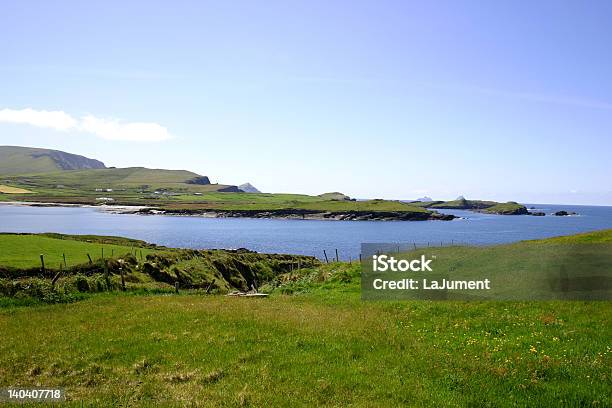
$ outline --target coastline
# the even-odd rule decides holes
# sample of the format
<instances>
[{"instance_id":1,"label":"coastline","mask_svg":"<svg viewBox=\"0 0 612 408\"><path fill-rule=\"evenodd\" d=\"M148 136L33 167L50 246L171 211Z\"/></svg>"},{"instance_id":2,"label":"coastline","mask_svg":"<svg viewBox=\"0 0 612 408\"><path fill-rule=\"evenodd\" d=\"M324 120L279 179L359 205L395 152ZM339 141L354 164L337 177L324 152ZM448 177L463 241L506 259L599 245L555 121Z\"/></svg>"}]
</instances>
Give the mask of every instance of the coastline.
<instances>
[{"instance_id":1,"label":"coastline","mask_svg":"<svg viewBox=\"0 0 612 408\"><path fill-rule=\"evenodd\" d=\"M105 212L118 214L153 215L162 215L213 218L247 218L270 219L315 220L342 221L424 221L433 220L448 221L459 218L453 215L436 212L422 213L410 212L342 211L321 211L292 209L270 210L167 210L147 206L111 205L98 205L66 203L23 201L0 201L0 205L9 205L39 207L71 207L94 208Z\"/></svg>"}]
</instances>

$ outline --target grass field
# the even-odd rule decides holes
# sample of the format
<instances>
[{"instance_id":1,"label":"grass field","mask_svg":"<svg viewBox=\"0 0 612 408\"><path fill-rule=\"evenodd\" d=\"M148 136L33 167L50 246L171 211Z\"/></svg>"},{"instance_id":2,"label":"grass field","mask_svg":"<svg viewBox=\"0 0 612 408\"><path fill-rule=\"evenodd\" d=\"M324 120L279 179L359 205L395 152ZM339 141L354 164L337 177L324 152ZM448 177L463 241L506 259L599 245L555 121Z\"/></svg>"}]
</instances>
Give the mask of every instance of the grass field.
<instances>
[{"instance_id":1,"label":"grass field","mask_svg":"<svg viewBox=\"0 0 612 408\"><path fill-rule=\"evenodd\" d=\"M268 299L242 299L212 296L99 296L76 304L14 309L0 312L0 377L5 385L65 387L70 400L99 406L161 404L212 406L434 406L610 406L611 320L609 305L597 302L469 303L445 302L361 303L357 291L346 290L331 295L320 292L290 296L278 295Z\"/></svg>"},{"instance_id":2,"label":"grass field","mask_svg":"<svg viewBox=\"0 0 612 408\"><path fill-rule=\"evenodd\" d=\"M393 406L464 407L547 406L610 406L612 402L612 309L609 301L487 302L434 301L366 302L360 300L360 265L344 263L333 263L281 274L262 289L272 293L268 299L255 299L185 294L171 295L97 294L77 303L24 307L0 307L0 386L26 386L65 387L71 405L118 406L176 405L181 406ZM521 249L581 243L603 244L612 241L612 230L513 244ZM502 268L522 255L508 246L501 246L494 255L491 247L455 260L476 268L484 259Z\"/></svg>"},{"instance_id":3,"label":"grass field","mask_svg":"<svg viewBox=\"0 0 612 408\"><path fill-rule=\"evenodd\" d=\"M139 247L144 256L155 251L145 247L141 247L142 241L130 240L126 239L109 237L105 239L98 239L101 237L93 237L81 236L82 240L66 239L57 239L58 234L50 234L46 236L23 234L25 235L6 234L0 233L0 265L18 268L29 268L41 266L40 255L44 254L44 260L48 268L57 268L58 264L63 263L65 254L67 267L88 262L87 253L94 259L101 258L104 250L105 257L109 258L115 255L119 256L131 252L134 246Z\"/></svg>"}]
</instances>

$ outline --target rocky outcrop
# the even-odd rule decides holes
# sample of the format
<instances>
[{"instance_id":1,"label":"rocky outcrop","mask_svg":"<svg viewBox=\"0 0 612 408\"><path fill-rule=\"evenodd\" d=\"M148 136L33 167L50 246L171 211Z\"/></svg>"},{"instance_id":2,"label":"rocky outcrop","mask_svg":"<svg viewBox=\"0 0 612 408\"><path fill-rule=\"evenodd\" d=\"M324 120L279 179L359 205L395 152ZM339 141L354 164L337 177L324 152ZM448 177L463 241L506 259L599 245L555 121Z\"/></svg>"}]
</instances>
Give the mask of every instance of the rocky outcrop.
<instances>
[{"instance_id":1,"label":"rocky outcrop","mask_svg":"<svg viewBox=\"0 0 612 408\"><path fill-rule=\"evenodd\" d=\"M239 188L236 186L224 186L226 187L221 187L216 191L221 192L240 192Z\"/></svg>"},{"instance_id":2,"label":"rocky outcrop","mask_svg":"<svg viewBox=\"0 0 612 408\"><path fill-rule=\"evenodd\" d=\"M54 150L47 150L47 151L32 153L31 157L35 159L46 156L53 160L60 170L73 170L96 169L105 169L106 167L103 162L78 155Z\"/></svg>"},{"instance_id":3,"label":"rocky outcrop","mask_svg":"<svg viewBox=\"0 0 612 408\"><path fill-rule=\"evenodd\" d=\"M554 213L553 215L558 216L564 216L577 215L577 213L573 212L568 212L564 210L562 210Z\"/></svg>"},{"instance_id":4,"label":"rocky outcrop","mask_svg":"<svg viewBox=\"0 0 612 408\"><path fill-rule=\"evenodd\" d=\"M208 177L206 176L196 176L198 177L193 177L193 178L186 181L187 184L202 185L210 185L211 183Z\"/></svg>"}]
</instances>

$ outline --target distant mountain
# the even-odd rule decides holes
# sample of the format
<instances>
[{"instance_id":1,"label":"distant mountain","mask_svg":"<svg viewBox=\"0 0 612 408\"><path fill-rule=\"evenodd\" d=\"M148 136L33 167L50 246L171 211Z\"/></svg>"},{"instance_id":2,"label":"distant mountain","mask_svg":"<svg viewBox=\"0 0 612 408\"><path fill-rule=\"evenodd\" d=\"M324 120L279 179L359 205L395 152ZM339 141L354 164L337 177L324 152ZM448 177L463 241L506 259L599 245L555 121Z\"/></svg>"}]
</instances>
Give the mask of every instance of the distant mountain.
<instances>
[{"instance_id":1,"label":"distant mountain","mask_svg":"<svg viewBox=\"0 0 612 408\"><path fill-rule=\"evenodd\" d=\"M430 197L427 196L420 198L418 198L414 201L423 202L431 202L434 200Z\"/></svg>"},{"instance_id":2,"label":"distant mountain","mask_svg":"<svg viewBox=\"0 0 612 408\"><path fill-rule=\"evenodd\" d=\"M262 193L258 189L251 184L247 182L238 186L238 189L246 193Z\"/></svg>"},{"instance_id":3,"label":"distant mountain","mask_svg":"<svg viewBox=\"0 0 612 408\"><path fill-rule=\"evenodd\" d=\"M103 162L78 155L55 150L47 149L12 146L0 146L0 174L8 175L13 174L47 173L65 170L105 169L106 167Z\"/></svg>"}]
</instances>

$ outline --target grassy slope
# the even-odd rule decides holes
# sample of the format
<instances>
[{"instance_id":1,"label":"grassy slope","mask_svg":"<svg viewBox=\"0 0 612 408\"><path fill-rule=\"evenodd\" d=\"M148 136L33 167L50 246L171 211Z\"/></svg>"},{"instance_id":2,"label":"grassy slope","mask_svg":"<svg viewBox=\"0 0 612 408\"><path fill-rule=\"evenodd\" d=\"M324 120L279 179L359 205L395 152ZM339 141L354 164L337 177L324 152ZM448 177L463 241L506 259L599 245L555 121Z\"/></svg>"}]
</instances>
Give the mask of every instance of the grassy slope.
<instances>
[{"instance_id":1,"label":"grassy slope","mask_svg":"<svg viewBox=\"0 0 612 408\"><path fill-rule=\"evenodd\" d=\"M130 252L133 246L140 247L142 242L123 239L116 240L109 237L107 240L91 237L90 242L71 239L58 239L53 236L0 234L0 265L21 268L40 267L40 254L44 254L45 263L48 268L57 268L58 264L63 262L63 254L65 254L68 267L88 262L87 253L94 259L101 257L102 247L106 257L113 255L122 255ZM142 248L143 256L155 251L147 248Z\"/></svg>"},{"instance_id":2,"label":"grassy slope","mask_svg":"<svg viewBox=\"0 0 612 408\"><path fill-rule=\"evenodd\" d=\"M9 174L32 173L37 173L58 171L59 169L56 163L49 156L43 156L35 159L30 156L31 151L26 149L3 146L0 149L0 174L6 175ZM43 150L45 149L33 149L32 151Z\"/></svg>"},{"instance_id":3,"label":"grassy slope","mask_svg":"<svg viewBox=\"0 0 612 408\"><path fill-rule=\"evenodd\" d=\"M159 247L140 241L117 237L85 236L57 234L0 234L0 304L21 304L67 302L84 297L92 293L121 289L121 274L125 277L127 290L138 291L172 292L176 282L185 290L209 290L213 293L225 293L235 289L248 290L252 287L271 280L278 275L299 267L319 265L319 261L312 257L277 254L260 254L248 251L194 250ZM39 254L44 254L46 270L41 272ZM55 287L51 287L51 278L62 271ZM102 248L104 252L105 265L102 260ZM61 265L66 254L66 265ZM93 261L89 262L88 253Z\"/></svg>"},{"instance_id":4,"label":"grassy slope","mask_svg":"<svg viewBox=\"0 0 612 408\"><path fill-rule=\"evenodd\" d=\"M74 304L0 310L0 376L7 385L26 385L64 386L71 401L82 400L102 406L121 403L132 405L172 402L178 406L196 402L204 406L294 406L298 405L357 406L610 406L612 313L608 302L360 302L358 265L329 264L315 270L285 274L280 287L267 299L245 299L214 296L99 296ZM612 230L529 243L540 245L573 242L610 242ZM286 287L295 296L282 295Z\"/></svg>"},{"instance_id":5,"label":"grassy slope","mask_svg":"<svg viewBox=\"0 0 612 408\"><path fill-rule=\"evenodd\" d=\"M92 160L81 156L49 149L21 147L17 146L0 146L0 175L24 174L35 173L46 173L58 171L64 168L80 168L84 165L91 167L95 164L97 166L103 166L101 162L94 163Z\"/></svg>"},{"instance_id":6,"label":"grassy slope","mask_svg":"<svg viewBox=\"0 0 612 408\"><path fill-rule=\"evenodd\" d=\"M574 235L554 237L541 240L524 241L525 243L544 244L553 243L572 244L588 244L592 243L599 244L606 244L612 242L612 230L608 229L609 230L602 230L578 234Z\"/></svg>"},{"instance_id":7,"label":"grassy slope","mask_svg":"<svg viewBox=\"0 0 612 408\"><path fill-rule=\"evenodd\" d=\"M75 189L93 190L100 188L138 187L142 185L158 185L160 186L182 184L187 180L197 176L198 174L183 170L175 170L153 169L138 167L132 167L130 168L119 168L76 170L58 171L41 174L30 174L10 177L17 181L26 180L31 184L43 187L54 187L58 184L69 186Z\"/></svg>"}]
</instances>

